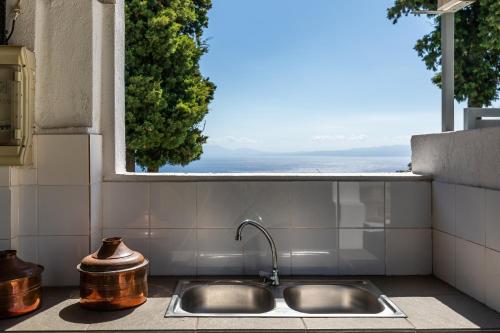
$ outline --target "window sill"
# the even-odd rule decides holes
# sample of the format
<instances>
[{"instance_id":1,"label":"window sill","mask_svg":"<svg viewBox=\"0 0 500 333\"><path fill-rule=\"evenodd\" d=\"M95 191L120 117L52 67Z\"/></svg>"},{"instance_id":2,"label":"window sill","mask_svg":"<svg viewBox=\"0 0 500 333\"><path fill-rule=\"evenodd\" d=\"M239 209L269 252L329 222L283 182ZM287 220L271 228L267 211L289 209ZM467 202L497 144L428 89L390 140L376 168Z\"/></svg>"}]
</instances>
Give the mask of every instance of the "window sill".
<instances>
[{"instance_id":1,"label":"window sill","mask_svg":"<svg viewBox=\"0 0 500 333\"><path fill-rule=\"evenodd\" d=\"M420 175L409 173L160 173L156 174L150 173L120 173L104 177L104 182L190 182L213 181L427 181L432 180L432 176L428 175Z\"/></svg>"}]
</instances>

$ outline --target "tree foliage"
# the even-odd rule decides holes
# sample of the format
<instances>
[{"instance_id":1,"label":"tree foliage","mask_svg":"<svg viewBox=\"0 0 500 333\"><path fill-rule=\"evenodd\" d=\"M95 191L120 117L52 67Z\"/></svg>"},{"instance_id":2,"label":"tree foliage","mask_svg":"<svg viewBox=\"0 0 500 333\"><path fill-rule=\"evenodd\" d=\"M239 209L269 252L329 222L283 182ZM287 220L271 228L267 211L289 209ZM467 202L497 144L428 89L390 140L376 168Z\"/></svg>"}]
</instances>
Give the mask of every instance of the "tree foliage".
<instances>
[{"instance_id":1,"label":"tree foliage","mask_svg":"<svg viewBox=\"0 0 500 333\"><path fill-rule=\"evenodd\" d=\"M125 0L126 14L126 120L127 169L131 172L136 163L152 172L158 171L159 167L165 164L185 165L201 156L202 146L207 140L200 125L209 110L208 106L214 97L215 85L201 74L199 64L200 59L208 50L206 42L202 38L203 31L208 25L208 12L211 8L211 0Z\"/></svg>"},{"instance_id":2,"label":"tree foliage","mask_svg":"<svg viewBox=\"0 0 500 333\"><path fill-rule=\"evenodd\" d=\"M490 106L492 101L498 100L500 74L500 0L479 0L455 14L455 99L460 102L467 100L469 106ZM435 72L439 70L441 61L440 28L441 21L439 15L432 17L434 24L434 30L417 41L415 49L424 62L427 68ZM396 24L402 16L406 16L418 10L436 10L438 0L395 0L394 6L388 9L387 17ZM441 75L438 71L432 80L436 85L441 86Z\"/></svg>"}]
</instances>

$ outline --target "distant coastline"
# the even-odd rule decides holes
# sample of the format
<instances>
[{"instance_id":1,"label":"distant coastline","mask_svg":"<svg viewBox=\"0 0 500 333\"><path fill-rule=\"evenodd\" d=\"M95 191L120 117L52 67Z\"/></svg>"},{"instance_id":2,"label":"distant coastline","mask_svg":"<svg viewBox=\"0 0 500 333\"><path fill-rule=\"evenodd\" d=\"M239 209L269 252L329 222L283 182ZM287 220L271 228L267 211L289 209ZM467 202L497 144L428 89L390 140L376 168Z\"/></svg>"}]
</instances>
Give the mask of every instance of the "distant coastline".
<instances>
[{"instance_id":1,"label":"distant coastline","mask_svg":"<svg viewBox=\"0 0 500 333\"><path fill-rule=\"evenodd\" d=\"M298 152L288 152L284 153L274 152L266 152L249 149L228 149L223 147L206 145L202 159L192 162L185 167L168 165L160 168L160 172L201 173L236 173L240 172L249 173L281 173L292 172L297 173L304 172L311 173L360 172L393 172L407 169L408 164L411 160L411 147L401 145L350 149L346 150Z\"/></svg>"}]
</instances>

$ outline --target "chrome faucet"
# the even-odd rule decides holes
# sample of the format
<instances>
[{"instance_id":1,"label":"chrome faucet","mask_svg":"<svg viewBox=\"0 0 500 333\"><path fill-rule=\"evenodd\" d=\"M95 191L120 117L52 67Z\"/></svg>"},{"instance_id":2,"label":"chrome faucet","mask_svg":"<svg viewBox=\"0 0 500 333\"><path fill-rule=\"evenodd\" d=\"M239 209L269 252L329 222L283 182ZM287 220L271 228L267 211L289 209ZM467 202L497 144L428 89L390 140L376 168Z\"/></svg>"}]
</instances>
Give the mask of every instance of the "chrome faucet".
<instances>
[{"instance_id":1,"label":"chrome faucet","mask_svg":"<svg viewBox=\"0 0 500 333\"><path fill-rule=\"evenodd\" d=\"M277 252L275 243L272 237L268 231L259 223L249 219L247 219L241 222L236 231L236 238L235 236L236 241L241 241L242 237L242 231L247 224L253 226L262 232L266 238L271 248L272 258L272 274L262 272L258 275L265 277L269 279L272 286L279 286L278 265Z\"/></svg>"}]
</instances>

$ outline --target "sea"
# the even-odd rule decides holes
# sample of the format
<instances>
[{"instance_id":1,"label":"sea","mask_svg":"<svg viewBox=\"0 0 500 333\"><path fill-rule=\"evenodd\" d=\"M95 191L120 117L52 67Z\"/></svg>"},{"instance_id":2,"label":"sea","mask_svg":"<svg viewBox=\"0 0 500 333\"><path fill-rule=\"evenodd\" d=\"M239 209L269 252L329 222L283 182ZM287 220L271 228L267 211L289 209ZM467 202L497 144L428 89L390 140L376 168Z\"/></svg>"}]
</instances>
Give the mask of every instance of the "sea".
<instances>
[{"instance_id":1,"label":"sea","mask_svg":"<svg viewBox=\"0 0 500 333\"><path fill-rule=\"evenodd\" d=\"M172 173L361 173L397 172L407 170L411 160L411 156L306 156L300 155L294 156L286 155L288 156L267 154L263 156L213 157L205 158L195 161L184 167L167 165L161 168L159 172Z\"/></svg>"}]
</instances>

